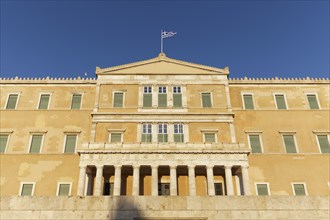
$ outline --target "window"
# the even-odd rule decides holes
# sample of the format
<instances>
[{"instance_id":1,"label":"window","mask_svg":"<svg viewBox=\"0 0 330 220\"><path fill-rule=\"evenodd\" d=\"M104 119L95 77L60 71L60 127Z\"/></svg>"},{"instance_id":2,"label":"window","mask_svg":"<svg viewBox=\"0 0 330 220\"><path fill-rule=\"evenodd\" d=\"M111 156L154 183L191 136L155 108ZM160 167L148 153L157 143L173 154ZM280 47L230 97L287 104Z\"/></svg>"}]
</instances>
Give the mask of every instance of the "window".
<instances>
[{"instance_id":1,"label":"window","mask_svg":"<svg viewBox=\"0 0 330 220\"><path fill-rule=\"evenodd\" d=\"M249 141L250 147L252 151L252 153L262 153L260 138L261 137L257 134L253 135L249 135Z\"/></svg>"},{"instance_id":2,"label":"window","mask_svg":"<svg viewBox=\"0 0 330 220\"><path fill-rule=\"evenodd\" d=\"M282 94L275 94L275 97L277 109L287 109L286 101L285 100L285 96Z\"/></svg>"},{"instance_id":3,"label":"window","mask_svg":"<svg viewBox=\"0 0 330 220\"><path fill-rule=\"evenodd\" d=\"M182 99L181 86L174 86L173 89L173 106L174 108L178 108L182 107Z\"/></svg>"},{"instance_id":4,"label":"window","mask_svg":"<svg viewBox=\"0 0 330 220\"><path fill-rule=\"evenodd\" d=\"M214 183L215 193L215 195L224 195L223 190L223 184L221 183Z\"/></svg>"},{"instance_id":5,"label":"window","mask_svg":"<svg viewBox=\"0 0 330 220\"><path fill-rule=\"evenodd\" d=\"M216 137L215 133L204 133L204 143L216 143Z\"/></svg>"},{"instance_id":6,"label":"window","mask_svg":"<svg viewBox=\"0 0 330 220\"><path fill-rule=\"evenodd\" d=\"M34 187L35 183L21 183L21 187L20 194L22 196L32 196L34 192Z\"/></svg>"},{"instance_id":7,"label":"window","mask_svg":"<svg viewBox=\"0 0 330 220\"><path fill-rule=\"evenodd\" d=\"M16 109L17 102L18 98L18 94L9 94L6 106L6 109Z\"/></svg>"},{"instance_id":8,"label":"window","mask_svg":"<svg viewBox=\"0 0 330 220\"><path fill-rule=\"evenodd\" d=\"M166 86L159 86L158 89L158 107L167 107L167 90Z\"/></svg>"},{"instance_id":9,"label":"window","mask_svg":"<svg viewBox=\"0 0 330 220\"><path fill-rule=\"evenodd\" d=\"M29 153L40 153L41 149L42 142L43 138L43 135L39 134L35 134L33 135L32 135L30 144L30 148Z\"/></svg>"},{"instance_id":10,"label":"window","mask_svg":"<svg viewBox=\"0 0 330 220\"><path fill-rule=\"evenodd\" d=\"M167 124L158 124L158 142L162 143L167 142L168 142L167 126Z\"/></svg>"},{"instance_id":11,"label":"window","mask_svg":"<svg viewBox=\"0 0 330 220\"><path fill-rule=\"evenodd\" d=\"M307 98L309 105L310 109L319 109L319 106L316 95L314 94L307 94Z\"/></svg>"},{"instance_id":12,"label":"window","mask_svg":"<svg viewBox=\"0 0 330 220\"><path fill-rule=\"evenodd\" d=\"M254 109L254 105L253 98L252 94L244 94L243 97L244 109L251 110L253 110Z\"/></svg>"},{"instance_id":13,"label":"window","mask_svg":"<svg viewBox=\"0 0 330 220\"><path fill-rule=\"evenodd\" d=\"M82 96L81 94L73 94L72 98L71 109L79 109L81 108L81 104Z\"/></svg>"},{"instance_id":14,"label":"window","mask_svg":"<svg viewBox=\"0 0 330 220\"><path fill-rule=\"evenodd\" d=\"M122 92L115 92L114 95L113 107L115 107L119 108L123 107L123 105L124 93Z\"/></svg>"},{"instance_id":15,"label":"window","mask_svg":"<svg viewBox=\"0 0 330 220\"><path fill-rule=\"evenodd\" d=\"M211 93L204 93L200 94L202 95L202 107L212 107L211 98Z\"/></svg>"},{"instance_id":16,"label":"window","mask_svg":"<svg viewBox=\"0 0 330 220\"><path fill-rule=\"evenodd\" d=\"M150 143L152 140L152 125L150 124L143 124L142 127L142 139L141 141L146 143Z\"/></svg>"},{"instance_id":17,"label":"window","mask_svg":"<svg viewBox=\"0 0 330 220\"><path fill-rule=\"evenodd\" d=\"M256 186L257 195L267 195L271 194L269 192L269 187L268 185L270 184L266 183L257 183Z\"/></svg>"},{"instance_id":18,"label":"window","mask_svg":"<svg viewBox=\"0 0 330 220\"><path fill-rule=\"evenodd\" d=\"M6 150L7 145L8 141L8 139L9 135L7 134L0 134L0 153L4 153Z\"/></svg>"},{"instance_id":19,"label":"window","mask_svg":"<svg viewBox=\"0 0 330 220\"><path fill-rule=\"evenodd\" d=\"M183 124L174 124L174 142L180 143L184 142L183 126Z\"/></svg>"},{"instance_id":20,"label":"window","mask_svg":"<svg viewBox=\"0 0 330 220\"><path fill-rule=\"evenodd\" d=\"M158 194L160 195L167 196L165 195L170 195L170 183L159 183L158 188L158 192L159 190Z\"/></svg>"},{"instance_id":21,"label":"window","mask_svg":"<svg viewBox=\"0 0 330 220\"><path fill-rule=\"evenodd\" d=\"M57 195L60 196L69 196L71 193L71 183L60 183L58 184L58 188Z\"/></svg>"},{"instance_id":22,"label":"window","mask_svg":"<svg viewBox=\"0 0 330 220\"><path fill-rule=\"evenodd\" d=\"M75 134L68 134L67 136L66 134L65 144L64 153L75 153L76 143L77 139L77 135Z\"/></svg>"},{"instance_id":23,"label":"window","mask_svg":"<svg viewBox=\"0 0 330 220\"><path fill-rule=\"evenodd\" d=\"M152 107L152 87L150 86L145 86L143 92L144 92L143 97L143 107L149 108Z\"/></svg>"},{"instance_id":24,"label":"window","mask_svg":"<svg viewBox=\"0 0 330 220\"><path fill-rule=\"evenodd\" d=\"M319 148L321 153L330 153L330 147L328 135L317 135L317 140Z\"/></svg>"},{"instance_id":25,"label":"window","mask_svg":"<svg viewBox=\"0 0 330 220\"><path fill-rule=\"evenodd\" d=\"M111 133L110 136L110 142L113 143L121 143L122 141L122 133Z\"/></svg>"},{"instance_id":26,"label":"window","mask_svg":"<svg viewBox=\"0 0 330 220\"><path fill-rule=\"evenodd\" d=\"M305 184L303 183L293 183L292 185L293 187L294 195L299 196L307 195L306 190Z\"/></svg>"},{"instance_id":27,"label":"window","mask_svg":"<svg viewBox=\"0 0 330 220\"><path fill-rule=\"evenodd\" d=\"M40 99L38 109L48 109L49 101L50 99L50 95L48 94L42 94L40 97Z\"/></svg>"},{"instance_id":28,"label":"window","mask_svg":"<svg viewBox=\"0 0 330 220\"><path fill-rule=\"evenodd\" d=\"M113 195L114 189L114 183L112 182L105 182L104 184L104 188L103 195Z\"/></svg>"},{"instance_id":29,"label":"window","mask_svg":"<svg viewBox=\"0 0 330 220\"><path fill-rule=\"evenodd\" d=\"M286 153L297 153L294 137L293 135L283 135L284 145L285 145Z\"/></svg>"}]
</instances>

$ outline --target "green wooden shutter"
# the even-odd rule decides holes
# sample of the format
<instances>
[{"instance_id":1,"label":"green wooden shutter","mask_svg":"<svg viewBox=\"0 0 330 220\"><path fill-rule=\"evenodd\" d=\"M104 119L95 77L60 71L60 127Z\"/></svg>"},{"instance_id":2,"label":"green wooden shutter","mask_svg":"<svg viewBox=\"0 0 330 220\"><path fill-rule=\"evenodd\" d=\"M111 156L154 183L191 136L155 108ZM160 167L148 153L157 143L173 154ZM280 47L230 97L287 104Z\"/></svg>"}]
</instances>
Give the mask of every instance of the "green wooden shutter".
<instances>
[{"instance_id":1,"label":"green wooden shutter","mask_svg":"<svg viewBox=\"0 0 330 220\"><path fill-rule=\"evenodd\" d=\"M114 93L114 100L113 107L123 107L123 93Z\"/></svg>"},{"instance_id":2,"label":"green wooden shutter","mask_svg":"<svg viewBox=\"0 0 330 220\"><path fill-rule=\"evenodd\" d=\"M60 184L59 186L59 190L58 195L61 196L65 196L69 195L70 189L70 184Z\"/></svg>"},{"instance_id":3,"label":"green wooden shutter","mask_svg":"<svg viewBox=\"0 0 330 220\"><path fill-rule=\"evenodd\" d=\"M284 95L275 95L275 97L277 105L277 109L287 109L284 97Z\"/></svg>"},{"instance_id":4,"label":"green wooden shutter","mask_svg":"<svg viewBox=\"0 0 330 220\"><path fill-rule=\"evenodd\" d=\"M184 135L182 134L174 134L174 142L180 143L184 142Z\"/></svg>"},{"instance_id":5,"label":"green wooden shutter","mask_svg":"<svg viewBox=\"0 0 330 220\"><path fill-rule=\"evenodd\" d=\"M304 184L294 184L294 187L295 195L306 195Z\"/></svg>"},{"instance_id":6,"label":"green wooden shutter","mask_svg":"<svg viewBox=\"0 0 330 220\"><path fill-rule=\"evenodd\" d=\"M158 94L158 107L167 107L167 94Z\"/></svg>"},{"instance_id":7,"label":"green wooden shutter","mask_svg":"<svg viewBox=\"0 0 330 220\"><path fill-rule=\"evenodd\" d=\"M205 107L211 107L211 94L209 93L202 93L202 106Z\"/></svg>"},{"instance_id":8,"label":"green wooden shutter","mask_svg":"<svg viewBox=\"0 0 330 220\"><path fill-rule=\"evenodd\" d=\"M316 97L316 95L307 95L307 98L309 103L310 109L319 109L318 103Z\"/></svg>"},{"instance_id":9,"label":"green wooden shutter","mask_svg":"<svg viewBox=\"0 0 330 220\"><path fill-rule=\"evenodd\" d=\"M48 105L50 97L50 95L41 95L40 100L39 106L38 109L48 109Z\"/></svg>"},{"instance_id":10,"label":"green wooden shutter","mask_svg":"<svg viewBox=\"0 0 330 220\"><path fill-rule=\"evenodd\" d=\"M23 184L22 189L21 195L24 196L30 196L32 195L33 185L34 184Z\"/></svg>"},{"instance_id":11,"label":"green wooden shutter","mask_svg":"<svg viewBox=\"0 0 330 220\"><path fill-rule=\"evenodd\" d=\"M17 98L18 100L18 95L16 94L13 94L9 95L7 104L6 109L14 109L16 108Z\"/></svg>"},{"instance_id":12,"label":"green wooden shutter","mask_svg":"<svg viewBox=\"0 0 330 220\"><path fill-rule=\"evenodd\" d=\"M215 143L215 134L213 133L206 133L204 134L205 142L206 143Z\"/></svg>"},{"instance_id":13,"label":"green wooden shutter","mask_svg":"<svg viewBox=\"0 0 330 220\"><path fill-rule=\"evenodd\" d=\"M150 143L152 140L152 135L150 134L142 134L142 142L146 143Z\"/></svg>"},{"instance_id":14,"label":"green wooden shutter","mask_svg":"<svg viewBox=\"0 0 330 220\"><path fill-rule=\"evenodd\" d=\"M286 151L288 153L294 153L298 152L296 150L296 148L293 135L283 135Z\"/></svg>"},{"instance_id":15,"label":"green wooden shutter","mask_svg":"<svg viewBox=\"0 0 330 220\"><path fill-rule=\"evenodd\" d=\"M173 107L178 108L182 107L182 94L173 94Z\"/></svg>"},{"instance_id":16,"label":"green wooden shutter","mask_svg":"<svg viewBox=\"0 0 330 220\"><path fill-rule=\"evenodd\" d=\"M72 100L71 109L80 109L81 104L81 100L82 96L79 94L75 94L72 96Z\"/></svg>"},{"instance_id":17,"label":"green wooden shutter","mask_svg":"<svg viewBox=\"0 0 330 220\"><path fill-rule=\"evenodd\" d=\"M252 95L243 95L244 103L245 110L246 109L254 109L254 106L253 99Z\"/></svg>"},{"instance_id":18,"label":"green wooden shutter","mask_svg":"<svg viewBox=\"0 0 330 220\"><path fill-rule=\"evenodd\" d=\"M257 189L258 195L268 195L268 188L267 184L257 184Z\"/></svg>"},{"instance_id":19,"label":"green wooden shutter","mask_svg":"<svg viewBox=\"0 0 330 220\"><path fill-rule=\"evenodd\" d=\"M32 138L30 149L30 153L40 153L41 144L42 140L42 135L33 135Z\"/></svg>"},{"instance_id":20,"label":"green wooden shutter","mask_svg":"<svg viewBox=\"0 0 330 220\"><path fill-rule=\"evenodd\" d=\"M143 97L143 107L152 107L152 94L144 94Z\"/></svg>"},{"instance_id":21,"label":"green wooden shutter","mask_svg":"<svg viewBox=\"0 0 330 220\"><path fill-rule=\"evenodd\" d=\"M158 142L160 143L164 143L168 142L168 135L166 134L158 134Z\"/></svg>"},{"instance_id":22,"label":"green wooden shutter","mask_svg":"<svg viewBox=\"0 0 330 220\"><path fill-rule=\"evenodd\" d=\"M251 150L252 148L252 153L261 153L262 151L261 152L261 147L259 135L249 135Z\"/></svg>"},{"instance_id":23,"label":"green wooden shutter","mask_svg":"<svg viewBox=\"0 0 330 220\"><path fill-rule=\"evenodd\" d=\"M6 148L8 139L8 135L0 135L0 153L4 153Z\"/></svg>"},{"instance_id":24,"label":"green wooden shutter","mask_svg":"<svg viewBox=\"0 0 330 220\"><path fill-rule=\"evenodd\" d=\"M118 143L122 142L122 133L111 133L111 143Z\"/></svg>"},{"instance_id":25,"label":"green wooden shutter","mask_svg":"<svg viewBox=\"0 0 330 220\"><path fill-rule=\"evenodd\" d=\"M76 141L77 135L67 135L66 138L65 149L65 153L74 153L75 151Z\"/></svg>"},{"instance_id":26,"label":"green wooden shutter","mask_svg":"<svg viewBox=\"0 0 330 220\"><path fill-rule=\"evenodd\" d=\"M327 135L317 135L318 140L321 152L324 153L330 153L330 146L329 141Z\"/></svg>"}]
</instances>

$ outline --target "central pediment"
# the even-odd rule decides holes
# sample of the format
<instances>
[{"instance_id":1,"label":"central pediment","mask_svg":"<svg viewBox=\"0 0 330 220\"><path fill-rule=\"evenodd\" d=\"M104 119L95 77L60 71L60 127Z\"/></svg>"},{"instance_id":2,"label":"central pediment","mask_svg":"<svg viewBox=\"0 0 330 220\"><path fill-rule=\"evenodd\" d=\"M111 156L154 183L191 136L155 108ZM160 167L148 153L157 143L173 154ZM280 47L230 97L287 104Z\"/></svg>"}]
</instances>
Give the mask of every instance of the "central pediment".
<instances>
[{"instance_id":1,"label":"central pediment","mask_svg":"<svg viewBox=\"0 0 330 220\"><path fill-rule=\"evenodd\" d=\"M189 75L191 74L222 75L228 75L229 71L228 67L224 68L224 69L206 66L178 60L166 57L165 53L161 53L158 57L151 59L143 61L131 63L123 65L105 68L96 67L96 74L101 75L112 75L123 74L146 75L150 75L154 74L157 75L168 74L172 75L185 74Z\"/></svg>"}]
</instances>

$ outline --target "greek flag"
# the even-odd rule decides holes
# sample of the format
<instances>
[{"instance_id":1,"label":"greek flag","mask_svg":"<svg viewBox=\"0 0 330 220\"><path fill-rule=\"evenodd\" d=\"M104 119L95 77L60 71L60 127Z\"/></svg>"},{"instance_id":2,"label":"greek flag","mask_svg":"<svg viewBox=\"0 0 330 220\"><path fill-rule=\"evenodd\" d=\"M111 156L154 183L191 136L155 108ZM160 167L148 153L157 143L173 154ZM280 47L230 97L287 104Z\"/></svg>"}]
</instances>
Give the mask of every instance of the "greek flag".
<instances>
[{"instance_id":1,"label":"greek flag","mask_svg":"<svg viewBox=\"0 0 330 220\"><path fill-rule=\"evenodd\" d=\"M163 31L162 34L162 38L166 38L171 37L177 34L177 32L170 31L170 32Z\"/></svg>"}]
</instances>

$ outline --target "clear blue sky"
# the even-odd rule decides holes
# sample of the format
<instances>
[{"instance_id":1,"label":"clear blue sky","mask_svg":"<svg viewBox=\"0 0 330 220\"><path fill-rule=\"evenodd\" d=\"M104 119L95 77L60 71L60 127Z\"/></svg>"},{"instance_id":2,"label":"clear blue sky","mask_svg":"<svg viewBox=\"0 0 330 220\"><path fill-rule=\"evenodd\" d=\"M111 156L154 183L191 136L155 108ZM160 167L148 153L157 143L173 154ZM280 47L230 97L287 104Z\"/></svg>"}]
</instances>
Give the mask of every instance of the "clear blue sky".
<instances>
[{"instance_id":1,"label":"clear blue sky","mask_svg":"<svg viewBox=\"0 0 330 220\"><path fill-rule=\"evenodd\" d=\"M230 66L231 77L306 77L329 77L329 1L186 1L40 1L1 1L1 77L19 76L24 77L40 77L44 76L59 77L83 76L86 71L89 76L95 76L95 66L103 68L153 58L160 53L160 30L177 31L178 35L164 40L164 52L172 58L217 67Z\"/></svg>"}]
</instances>

